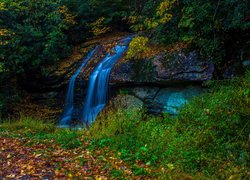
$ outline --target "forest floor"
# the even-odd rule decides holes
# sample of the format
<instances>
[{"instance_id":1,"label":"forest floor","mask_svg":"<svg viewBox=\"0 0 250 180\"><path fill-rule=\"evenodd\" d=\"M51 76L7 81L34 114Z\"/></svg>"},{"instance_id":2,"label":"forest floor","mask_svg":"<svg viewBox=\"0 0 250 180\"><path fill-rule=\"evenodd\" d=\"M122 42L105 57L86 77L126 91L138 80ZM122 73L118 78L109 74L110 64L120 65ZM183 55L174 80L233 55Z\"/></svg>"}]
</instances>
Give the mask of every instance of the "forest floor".
<instances>
[{"instance_id":1,"label":"forest floor","mask_svg":"<svg viewBox=\"0 0 250 180\"><path fill-rule=\"evenodd\" d=\"M52 138L43 139L38 137L39 135L35 138L28 137L20 132L10 132L0 130L0 179L71 179L75 178L82 179L99 179L97 180L114 178L143 179L148 179L147 176L136 175L134 172L132 167L116 157L117 156L117 152L111 150L106 147L100 148L92 148L87 139L81 139L82 146L75 148L64 148ZM146 166L139 163L134 166ZM153 170L148 168L148 172Z\"/></svg>"}]
</instances>

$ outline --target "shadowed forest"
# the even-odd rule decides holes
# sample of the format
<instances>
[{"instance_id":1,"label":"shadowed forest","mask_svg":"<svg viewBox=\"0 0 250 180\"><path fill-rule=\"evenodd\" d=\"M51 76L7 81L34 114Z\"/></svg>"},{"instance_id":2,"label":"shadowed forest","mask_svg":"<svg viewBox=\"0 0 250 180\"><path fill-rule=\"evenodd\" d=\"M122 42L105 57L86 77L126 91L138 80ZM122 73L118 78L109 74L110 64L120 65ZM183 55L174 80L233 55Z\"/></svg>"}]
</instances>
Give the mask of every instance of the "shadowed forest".
<instances>
[{"instance_id":1,"label":"shadowed forest","mask_svg":"<svg viewBox=\"0 0 250 180\"><path fill-rule=\"evenodd\" d=\"M249 179L250 121L250 2L246 0L0 0L0 179L94 179L99 180L118 179Z\"/></svg>"}]
</instances>

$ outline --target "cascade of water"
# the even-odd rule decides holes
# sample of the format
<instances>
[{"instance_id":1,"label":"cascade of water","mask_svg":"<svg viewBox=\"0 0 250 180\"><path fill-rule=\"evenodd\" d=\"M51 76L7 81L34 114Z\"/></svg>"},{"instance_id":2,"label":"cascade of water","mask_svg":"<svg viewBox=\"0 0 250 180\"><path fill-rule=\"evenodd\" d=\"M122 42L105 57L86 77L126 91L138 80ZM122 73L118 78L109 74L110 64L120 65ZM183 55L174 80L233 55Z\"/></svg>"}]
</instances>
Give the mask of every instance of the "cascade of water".
<instances>
[{"instance_id":1,"label":"cascade of water","mask_svg":"<svg viewBox=\"0 0 250 180\"><path fill-rule=\"evenodd\" d=\"M68 91L67 93L65 106L63 115L60 121L60 126L68 126L71 119L72 114L74 109L74 95L75 83L76 79L80 73L81 71L92 57L97 49L99 47L97 46L90 52L84 60L81 65L74 74L71 78L68 87Z\"/></svg>"},{"instance_id":2,"label":"cascade of water","mask_svg":"<svg viewBox=\"0 0 250 180\"><path fill-rule=\"evenodd\" d=\"M112 50L114 51L114 55L109 53L107 55L101 62L94 70L90 77L87 93L85 104L82 117L82 122L88 125L91 125L92 123L96 118L99 113L105 106L107 102L108 86L108 82L111 70L117 61L122 57L124 52L127 50L130 41L133 38L129 37L125 39L124 39L117 44Z\"/></svg>"}]
</instances>

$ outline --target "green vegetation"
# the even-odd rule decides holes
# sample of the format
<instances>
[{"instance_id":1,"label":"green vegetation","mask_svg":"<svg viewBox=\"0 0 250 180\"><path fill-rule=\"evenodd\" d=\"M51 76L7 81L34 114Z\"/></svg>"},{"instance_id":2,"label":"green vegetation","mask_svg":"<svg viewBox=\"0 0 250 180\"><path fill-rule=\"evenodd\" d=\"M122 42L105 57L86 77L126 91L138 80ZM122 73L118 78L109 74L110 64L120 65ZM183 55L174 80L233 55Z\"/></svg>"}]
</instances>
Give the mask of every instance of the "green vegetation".
<instances>
[{"instance_id":1,"label":"green vegetation","mask_svg":"<svg viewBox=\"0 0 250 180\"><path fill-rule=\"evenodd\" d=\"M83 42L90 38L112 32L120 31L133 32L138 33L142 31L144 36L148 36L150 43L161 44L165 46L170 46L179 43L187 43L190 50L197 50L204 59L210 59L217 63L218 70L232 60L236 62L241 62L249 56L249 21L249 1L243 0L207 1L209 0L182 0L178 1L174 0L143 0L139 1L135 0L126 1L118 0L88 0L84 1L78 0L2 0L0 6L0 74L2 78L0 80L1 86L0 93L4 97L6 93L3 89L13 88L12 89L20 88L25 90L32 85L38 89L46 82L46 78L54 72L60 61L71 53L72 46ZM140 46L140 53L148 52L146 46ZM10 93L10 96L23 93L17 92ZM8 105L4 105L4 109L8 109Z\"/></svg>"},{"instance_id":2,"label":"green vegetation","mask_svg":"<svg viewBox=\"0 0 250 180\"><path fill-rule=\"evenodd\" d=\"M249 35L246 33L250 25L248 18L247 20L249 2L244 0L240 1L232 0L220 1L197 1L183 0L179 1L173 0L166 1L158 0L154 1L150 0L137 1L133 0L129 2L109 0L102 1L94 0L83 1L77 0L36 1L20 0L2 0L0 8L0 59L3 61L5 70L16 73L31 72L35 72L39 74L50 72L60 59L69 55L71 44L82 42L87 38L105 33L109 31L116 30L118 25L122 29L131 29L136 32L144 30L147 34L156 33L157 35L153 38L158 43L164 43L168 45L178 42L185 42L190 43L190 47L198 49L202 55L213 59L218 62L222 62L228 55L234 58L239 58L239 54L246 51ZM230 47L227 47L228 43L232 43ZM231 54L232 49L236 52Z\"/></svg>"},{"instance_id":3,"label":"green vegetation","mask_svg":"<svg viewBox=\"0 0 250 180\"><path fill-rule=\"evenodd\" d=\"M125 58L129 60L139 60L147 58L149 55L150 50L148 46L147 48L147 44L149 40L148 38L141 36L140 36L133 38L133 39L130 44L129 47L127 54Z\"/></svg>"},{"instance_id":4,"label":"green vegetation","mask_svg":"<svg viewBox=\"0 0 250 180\"><path fill-rule=\"evenodd\" d=\"M56 129L53 125L45 124L28 118L23 118L15 123L2 123L0 127L3 136L14 136L19 133L23 136L29 137L34 141L40 141L43 139L52 139L64 148L69 149L83 147L85 140L89 143L87 148L92 150L107 148L115 151L116 157L128 163L131 167L135 175L149 176L153 177L158 176L171 178L182 178L191 176L201 178L224 178L242 179L247 178L247 173L249 164L248 143L248 138L250 126L249 122L250 114L250 72L243 78L238 78L228 81L217 82L217 81L209 83L211 87L211 92L195 98L184 108L178 116L172 118L168 116L158 117L145 116L143 112L121 110L117 112L110 111L106 118L100 117L88 131L82 130L77 131Z\"/></svg>"},{"instance_id":5,"label":"green vegetation","mask_svg":"<svg viewBox=\"0 0 250 180\"><path fill-rule=\"evenodd\" d=\"M23 116L17 118L20 109L15 105L22 100L28 103L30 99L39 101L42 107L46 94L39 96L35 93L47 93L49 98L55 96L62 78L55 73L60 63L72 53L73 47L80 47L86 40L104 36L110 33L122 32L138 35L131 42L125 59L132 61L137 73L144 78L143 73L155 73L152 69L153 64L148 60L162 51L168 51L169 57L172 57L172 49L181 49L189 52L194 50L199 53L199 59L210 60L215 64L214 79L220 79L226 67L234 67L237 75L242 75L245 71L241 63L249 59L250 26L249 15L250 1L246 0L139 0L52 0L1 0L0 5L0 118L9 120L1 120L0 129L0 145L7 147L0 149L0 168L2 158L6 158L24 151L16 151L12 154L2 154L4 148L8 148L4 140L8 140L12 149L17 145L21 149L27 146L33 147L29 160L41 156L34 153L38 149L52 153L47 158L56 156L53 152L65 153L70 159L71 165L54 164L45 166L46 168L61 167L53 173L60 177L59 171L64 171L66 177L86 175L86 171L82 167L98 167L96 172L100 173L104 169L107 176L113 178L158 177L177 179L193 177L199 179L246 179L249 174L249 159L250 79L249 71L244 77L239 77L232 80L225 80L209 82L210 92L194 99L182 109L178 117L170 117L166 115L162 117L149 116L143 112L129 112L125 110L111 111L99 118L89 130L79 130L59 129L51 122ZM146 61L147 69L142 69L140 65L141 61ZM109 161L106 155L116 160ZM63 161L55 157L54 162ZM9 179L18 178L10 174ZM75 155L83 152L84 156ZM39 106L34 110L39 111ZM101 177L92 176L97 179ZM79 164L75 164L76 159ZM0 180L2 175L0 170Z\"/></svg>"}]
</instances>

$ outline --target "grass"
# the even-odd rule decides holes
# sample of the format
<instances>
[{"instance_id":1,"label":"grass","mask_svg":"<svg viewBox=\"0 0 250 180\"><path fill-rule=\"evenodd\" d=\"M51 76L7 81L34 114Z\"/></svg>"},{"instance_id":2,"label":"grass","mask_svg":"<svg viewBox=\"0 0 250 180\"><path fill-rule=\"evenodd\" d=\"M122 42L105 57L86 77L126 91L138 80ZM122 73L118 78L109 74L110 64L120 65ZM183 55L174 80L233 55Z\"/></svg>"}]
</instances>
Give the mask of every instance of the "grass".
<instances>
[{"instance_id":1,"label":"grass","mask_svg":"<svg viewBox=\"0 0 250 180\"><path fill-rule=\"evenodd\" d=\"M154 176L159 176L163 178L181 179L191 177L197 178L222 179L228 178L233 179L246 179L249 175L249 131L250 127L249 123L250 115L250 72L248 72L244 78L238 78L229 81L215 82L210 82L211 92L195 98L181 110L180 114L175 119L168 116L162 117L155 117L146 115L142 112L121 110L108 112L108 116L104 115L99 118L88 131L83 130L79 131L75 131L63 129L58 129L52 124L44 123L39 120L35 120L23 117L21 121L1 123L0 130L6 132L9 136L18 132L37 140L46 139L53 139L64 148L69 149L75 148L83 146L82 139L88 140L89 144L88 148L92 149L107 148L116 152L116 156L131 165L134 174L143 175L150 173ZM113 175L119 177L121 172L115 171ZM149 172L149 166L155 170Z\"/></svg>"}]
</instances>

